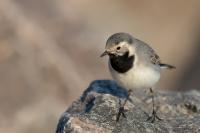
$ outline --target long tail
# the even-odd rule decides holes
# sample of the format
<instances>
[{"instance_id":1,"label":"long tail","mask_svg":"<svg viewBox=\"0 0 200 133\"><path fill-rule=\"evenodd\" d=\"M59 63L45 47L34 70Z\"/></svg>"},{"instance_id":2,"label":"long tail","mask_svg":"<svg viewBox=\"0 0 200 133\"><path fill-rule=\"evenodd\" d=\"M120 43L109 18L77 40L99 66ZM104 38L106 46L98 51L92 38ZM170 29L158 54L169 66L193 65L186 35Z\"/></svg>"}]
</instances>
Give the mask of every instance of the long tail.
<instances>
[{"instance_id":1,"label":"long tail","mask_svg":"<svg viewBox=\"0 0 200 133\"><path fill-rule=\"evenodd\" d=\"M161 68L172 69L176 69L176 67L168 64L164 64L163 63L159 64Z\"/></svg>"}]
</instances>

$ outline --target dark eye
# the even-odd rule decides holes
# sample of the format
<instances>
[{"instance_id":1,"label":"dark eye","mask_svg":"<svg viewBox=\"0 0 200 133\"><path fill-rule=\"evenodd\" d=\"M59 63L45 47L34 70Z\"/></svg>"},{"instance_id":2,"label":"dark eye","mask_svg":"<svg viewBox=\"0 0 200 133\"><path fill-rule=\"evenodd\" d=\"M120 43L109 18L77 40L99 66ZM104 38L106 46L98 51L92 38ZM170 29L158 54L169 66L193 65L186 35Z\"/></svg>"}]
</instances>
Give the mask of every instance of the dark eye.
<instances>
[{"instance_id":1,"label":"dark eye","mask_svg":"<svg viewBox=\"0 0 200 133\"><path fill-rule=\"evenodd\" d=\"M117 50L120 50L121 47L117 47Z\"/></svg>"}]
</instances>

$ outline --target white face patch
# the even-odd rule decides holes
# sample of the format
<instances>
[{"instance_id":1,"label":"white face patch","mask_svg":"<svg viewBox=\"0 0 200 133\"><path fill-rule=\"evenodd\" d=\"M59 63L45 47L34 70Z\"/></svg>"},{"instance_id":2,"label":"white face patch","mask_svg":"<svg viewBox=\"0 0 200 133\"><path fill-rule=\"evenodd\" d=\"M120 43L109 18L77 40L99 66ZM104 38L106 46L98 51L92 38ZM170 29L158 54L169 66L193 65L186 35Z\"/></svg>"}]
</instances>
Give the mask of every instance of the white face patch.
<instances>
[{"instance_id":1,"label":"white face patch","mask_svg":"<svg viewBox=\"0 0 200 133\"><path fill-rule=\"evenodd\" d=\"M118 47L119 46L123 48L124 47L128 49L129 53L129 57L135 54L135 48L131 45L126 42L123 42L119 43Z\"/></svg>"},{"instance_id":2,"label":"white face patch","mask_svg":"<svg viewBox=\"0 0 200 133\"><path fill-rule=\"evenodd\" d=\"M121 42L117 45L115 45L107 49L107 53L108 52L115 55L123 56L125 52L126 54L127 50L129 53L128 57L129 55L129 57L134 55L135 53L135 49L133 45L132 44L128 44L128 43L124 41L125 42Z\"/></svg>"},{"instance_id":3,"label":"white face patch","mask_svg":"<svg viewBox=\"0 0 200 133\"><path fill-rule=\"evenodd\" d=\"M133 56L135 53L135 48L132 46L129 45L127 46L129 50L129 56Z\"/></svg>"}]
</instances>

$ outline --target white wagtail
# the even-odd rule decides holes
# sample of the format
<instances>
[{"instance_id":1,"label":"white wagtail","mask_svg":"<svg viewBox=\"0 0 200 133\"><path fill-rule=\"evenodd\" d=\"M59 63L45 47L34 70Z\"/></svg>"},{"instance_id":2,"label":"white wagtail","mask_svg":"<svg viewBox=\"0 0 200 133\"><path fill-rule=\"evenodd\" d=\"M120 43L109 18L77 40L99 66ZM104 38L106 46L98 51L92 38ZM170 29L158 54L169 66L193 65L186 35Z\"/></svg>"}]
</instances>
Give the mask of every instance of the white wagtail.
<instances>
[{"instance_id":1,"label":"white wagtail","mask_svg":"<svg viewBox=\"0 0 200 133\"><path fill-rule=\"evenodd\" d=\"M164 68L171 69L175 68L174 66L162 63L159 57L155 52L149 45L142 41L135 38L129 34L127 33L116 33L109 37L106 43L105 52L100 56L102 57L106 55L110 56L109 57L109 68L112 76L117 82L120 86L128 90L128 96L123 105L119 109L119 111L117 117L117 122L118 120L121 115L125 117L124 110L124 106L126 102L129 97L132 90L150 89L150 91L152 94L153 109L152 114L147 120L154 122L156 119L161 120L156 114L156 112L154 108L154 97L152 87L159 81L160 77L161 69Z\"/></svg>"}]
</instances>

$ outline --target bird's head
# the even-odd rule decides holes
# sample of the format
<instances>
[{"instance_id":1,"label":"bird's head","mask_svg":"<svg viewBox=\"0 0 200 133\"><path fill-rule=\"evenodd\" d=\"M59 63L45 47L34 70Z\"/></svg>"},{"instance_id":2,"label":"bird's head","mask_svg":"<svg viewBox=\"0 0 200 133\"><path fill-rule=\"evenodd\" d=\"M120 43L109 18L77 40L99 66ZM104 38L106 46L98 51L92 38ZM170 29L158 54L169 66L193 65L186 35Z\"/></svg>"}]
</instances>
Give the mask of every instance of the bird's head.
<instances>
[{"instance_id":1,"label":"bird's head","mask_svg":"<svg viewBox=\"0 0 200 133\"><path fill-rule=\"evenodd\" d=\"M108 39L106 43L105 52L102 53L101 56L102 57L106 55L108 55L110 57L122 56L128 53L128 56L130 56L134 55L134 47L133 45L134 39L130 34L126 33L117 33L112 35L108 38Z\"/></svg>"}]
</instances>

